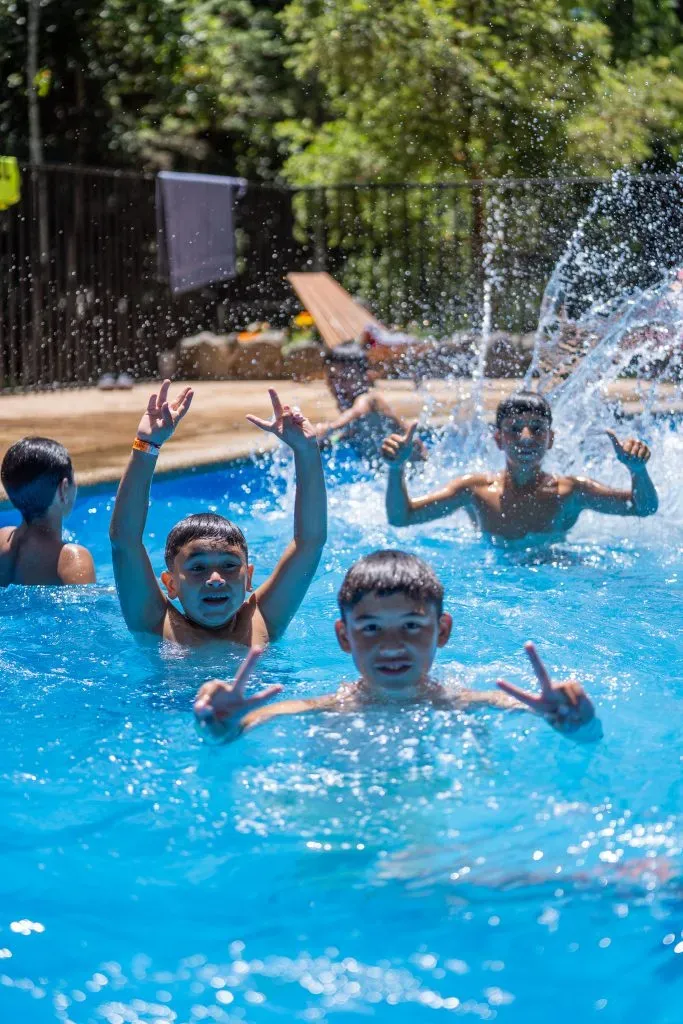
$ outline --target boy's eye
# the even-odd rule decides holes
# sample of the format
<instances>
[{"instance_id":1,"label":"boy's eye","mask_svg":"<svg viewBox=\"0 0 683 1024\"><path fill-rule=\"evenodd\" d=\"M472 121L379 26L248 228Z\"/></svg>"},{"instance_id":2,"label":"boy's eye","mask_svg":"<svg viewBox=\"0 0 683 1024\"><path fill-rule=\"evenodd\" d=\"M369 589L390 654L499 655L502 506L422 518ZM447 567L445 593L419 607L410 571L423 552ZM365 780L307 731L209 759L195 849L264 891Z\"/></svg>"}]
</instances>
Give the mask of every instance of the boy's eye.
<instances>
[{"instance_id":1,"label":"boy's eye","mask_svg":"<svg viewBox=\"0 0 683 1024\"><path fill-rule=\"evenodd\" d=\"M362 626L362 631L365 635L369 635L374 633L378 631L378 627L375 623L370 623Z\"/></svg>"},{"instance_id":2,"label":"boy's eye","mask_svg":"<svg viewBox=\"0 0 683 1024\"><path fill-rule=\"evenodd\" d=\"M195 564L190 567L190 571L194 573L202 572L206 569L203 565L199 564Z\"/></svg>"},{"instance_id":3,"label":"boy's eye","mask_svg":"<svg viewBox=\"0 0 683 1024\"><path fill-rule=\"evenodd\" d=\"M413 633L419 631L422 627L422 623L415 621L411 622L406 622L404 628L408 631Z\"/></svg>"}]
</instances>

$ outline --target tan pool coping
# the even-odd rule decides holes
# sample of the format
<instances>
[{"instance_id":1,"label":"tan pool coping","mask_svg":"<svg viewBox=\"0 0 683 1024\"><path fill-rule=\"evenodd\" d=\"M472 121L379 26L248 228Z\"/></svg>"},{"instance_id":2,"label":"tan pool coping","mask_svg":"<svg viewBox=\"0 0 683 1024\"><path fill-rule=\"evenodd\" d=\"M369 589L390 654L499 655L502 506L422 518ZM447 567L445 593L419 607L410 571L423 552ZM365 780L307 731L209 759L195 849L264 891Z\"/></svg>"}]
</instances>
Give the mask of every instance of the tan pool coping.
<instances>
[{"instance_id":1,"label":"tan pool coping","mask_svg":"<svg viewBox=\"0 0 683 1024\"><path fill-rule=\"evenodd\" d=\"M136 428L154 385L139 384L129 391L102 392L95 388L59 390L0 396L0 431L1 455L16 439L29 434L53 437L69 448L80 485L87 485L118 481L124 468ZM233 460L270 449L274 438L253 427L244 417L249 412L266 417L269 413L268 387L275 387L284 402L299 405L312 420L331 418L337 410L323 380L303 382L281 381L189 381L195 392L192 408L176 434L163 449L157 466L160 473ZM444 424L453 412L462 419L471 416L474 381L465 378L452 381L426 380L418 392L409 381L383 381L378 385L404 417L415 417L424 413L424 422L435 427ZM637 412L644 391L653 385L636 381L620 381L608 389L607 399L619 399L625 412ZM500 399L520 385L518 379L494 379L483 382L484 409L490 417ZM683 413L683 408L670 385L657 385L656 405L659 412ZM182 388L186 382L174 382L172 393ZM0 489L0 501L7 497Z\"/></svg>"}]
</instances>

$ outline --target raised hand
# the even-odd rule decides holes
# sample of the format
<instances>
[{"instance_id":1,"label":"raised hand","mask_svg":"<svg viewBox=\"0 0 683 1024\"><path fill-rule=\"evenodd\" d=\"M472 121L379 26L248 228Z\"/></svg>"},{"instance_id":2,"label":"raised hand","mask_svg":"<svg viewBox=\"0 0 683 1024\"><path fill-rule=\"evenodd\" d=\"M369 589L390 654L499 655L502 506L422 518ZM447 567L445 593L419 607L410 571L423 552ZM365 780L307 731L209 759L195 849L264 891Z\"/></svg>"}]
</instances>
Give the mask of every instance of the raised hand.
<instances>
[{"instance_id":1,"label":"raised hand","mask_svg":"<svg viewBox=\"0 0 683 1024\"><path fill-rule=\"evenodd\" d=\"M405 433L401 434L395 433L386 438L381 447L381 453L383 457L388 463L394 467L399 467L404 465L410 458L413 453L414 445L414 435L419 421L415 420L410 423Z\"/></svg>"},{"instance_id":2,"label":"raised hand","mask_svg":"<svg viewBox=\"0 0 683 1024\"><path fill-rule=\"evenodd\" d=\"M622 442L618 438L614 431L610 430L604 431L610 439L612 443L616 457L623 464L631 471L644 468L650 457L651 453L649 447L643 442L633 438L629 438Z\"/></svg>"},{"instance_id":3,"label":"raised hand","mask_svg":"<svg viewBox=\"0 0 683 1024\"><path fill-rule=\"evenodd\" d=\"M537 714L543 717L556 729L563 732L573 732L592 721L595 717L594 707L580 684L574 680L557 683L553 683L533 643L527 642L524 647L541 687L540 694L530 693L504 680L497 680L498 687Z\"/></svg>"},{"instance_id":4,"label":"raised hand","mask_svg":"<svg viewBox=\"0 0 683 1024\"><path fill-rule=\"evenodd\" d=\"M268 421L250 414L246 418L253 424L263 430L274 434L282 441L294 450L300 450L317 444L318 439L315 428L297 407L291 408L287 405L282 406L277 393L274 389L268 389L273 409L273 419Z\"/></svg>"},{"instance_id":5,"label":"raised hand","mask_svg":"<svg viewBox=\"0 0 683 1024\"><path fill-rule=\"evenodd\" d=\"M162 444L171 437L180 421L189 409L193 395L191 387L186 387L172 403L167 400L171 381L164 380L158 393L154 393L150 396L147 408L138 426L137 435L140 439L158 445Z\"/></svg>"},{"instance_id":6,"label":"raised hand","mask_svg":"<svg viewBox=\"0 0 683 1024\"><path fill-rule=\"evenodd\" d=\"M252 647L235 675L232 683L213 680L204 684L197 693L194 704L194 714L199 721L208 724L230 724L229 720L239 719L244 713L263 703L282 690L282 686L277 684L265 688L255 695L246 697L244 693L246 682L263 652L263 648Z\"/></svg>"}]
</instances>

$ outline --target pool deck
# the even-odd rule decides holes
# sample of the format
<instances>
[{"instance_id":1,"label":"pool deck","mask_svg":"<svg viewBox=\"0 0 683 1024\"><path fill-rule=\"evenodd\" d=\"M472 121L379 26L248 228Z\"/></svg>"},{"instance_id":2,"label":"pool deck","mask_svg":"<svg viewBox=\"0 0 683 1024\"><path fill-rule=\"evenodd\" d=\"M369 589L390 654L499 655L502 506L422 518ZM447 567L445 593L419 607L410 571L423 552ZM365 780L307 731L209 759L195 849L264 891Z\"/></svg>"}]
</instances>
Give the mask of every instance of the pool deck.
<instances>
[{"instance_id":1,"label":"pool deck","mask_svg":"<svg viewBox=\"0 0 683 1024\"><path fill-rule=\"evenodd\" d=\"M0 432L1 454L15 440L30 433L59 439L70 450L79 482L86 485L119 480L127 459L135 431L152 389L150 384L139 384L129 391L102 392L95 389L69 389L3 396L0 400ZM157 468L162 472L227 461L271 448L275 439L255 428L244 418L247 412L266 417L271 409L266 389L275 387L284 403L298 404L312 420L333 418L335 405L323 381L301 383L290 381L245 381L189 382L196 392L192 408L175 436L164 448ZM453 411L463 419L471 415L474 383L466 378L453 381L427 380L418 392L409 381L383 381L379 386L399 412L406 417L418 417L427 403L425 421L434 426L444 424ZM606 398L620 400L625 413L636 413L640 406L639 396L652 385L633 381L621 381L609 388ZM517 379L485 380L483 392L485 412L491 416L499 400L520 385ZM660 413L683 413L671 386L658 385L656 407ZM171 394L185 385L175 382ZM0 501L6 497L0 490Z\"/></svg>"}]
</instances>

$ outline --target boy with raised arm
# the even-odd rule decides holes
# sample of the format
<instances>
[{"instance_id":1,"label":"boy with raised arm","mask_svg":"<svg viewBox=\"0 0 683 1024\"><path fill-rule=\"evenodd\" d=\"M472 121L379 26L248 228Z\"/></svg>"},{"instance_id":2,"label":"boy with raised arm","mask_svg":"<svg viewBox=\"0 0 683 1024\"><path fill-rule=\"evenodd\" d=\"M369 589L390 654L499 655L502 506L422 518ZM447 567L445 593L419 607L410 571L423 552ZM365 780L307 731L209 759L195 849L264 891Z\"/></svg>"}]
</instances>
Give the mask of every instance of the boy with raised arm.
<instances>
[{"instance_id":1,"label":"boy with raised arm","mask_svg":"<svg viewBox=\"0 0 683 1024\"><path fill-rule=\"evenodd\" d=\"M63 541L63 522L73 509L77 491L71 459L65 447L58 442L48 438L33 436L20 439L8 449L3 459L1 473L2 483L12 503L22 516L22 524L0 529L0 586L18 585L70 585L94 583L96 578L92 556L86 547Z\"/></svg>"},{"instance_id":2,"label":"boy with raised arm","mask_svg":"<svg viewBox=\"0 0 683 1024\"><path fill-rule=\"evenodd\" d=\"M373 706L427 704L443 709L466 710L480 706L531 711L545 719L554 729L579 742L594 741L603 735L592 704L579 683L573 680L553 684L532 643L525 647L541 687L541 694L531 694L503 680L498 681L499 690L482 692L446 688L429 677L437 649L448 643L453 618L443 610L443 587L430 566L412 554L393 550L379 551L360 559L347 573L337 597L341 616L335 624L338 643L352 657L359 676L355 683L343 684L336 692L315 698L283 701L264 707L259 706L282 689L273 685L251 697L244 697L245 682L261 651L253 648L231 684L215 681L204 684L196 696L194 708L198 722L213 738L225 742L236 738L244 732L275 717L312 712L357 712Z\"/></svg>"},{"instance_id":3,"label":"boy with raised arm","mask_svg":"<svg viewBox=\"0 0 683 1024\"><path fill-rule=\"evenodd\" d=\"M368 357L358 344L351 342L342 344L327 352L324 358L326 381L339 409L339 415L335 419L314 424L315 431L322 445L329 438L337 435L346 440L360 457L372 460L378 458L382 441L389 431L405 431L407 426L404 420L390 404L385 396L375 388L370 376ZM415 460L427 458L426 449L420 439L414 439L411 458Z\"/></svg>"},{"instance_id":4,"label":"boy with raised arm","mask_svg":"<svg viewBox=\"0 0 683 1024\"><path fill-rule=\"evenodd\" d=\"M550 406L541 395L521 391L498 404L494 440L505 456L505 468L499 472L472 473L456 478L441 490L416 499L410 499L404 477L404 466L410 455L415 424L402 435L393 434L382 444L382 453L389 466L386 506L389 523L394 526L406 526L426 522L449 515L462 507L483 533L509 540L522 538L529 534L564 534L575 524L582 511L589 510L607 514L645 517L653 514L658 508L657 494L646 467L651 454L647 445L635 439L620 441L612 431L607 431L617 458L627 469L631 477L631 490L619 490L584 477L554 475L543 471L542 462L554 439Z\"/></svg>"},{"instance_id":5,"label":"boy with raised arm","mask_svg":"<svg viewBox=\"0 0 683 1024\"><path fill-rule=\"evenodd\" d=\"M220 515L205 513L188 516L174 527L166 540L166 570L160 575L166 594L158 583L143 541L152 478L158 453L189 409L193 394L188 387L172 402L168 401L169 381L164 381L158 394L151 395L147 410L140 422L129 462L119 487L110 528L115 577L123 615L129 630L192 646L211 641L224 641L246 646L263 645L281 636L303 599L317 568L326 539L326 492L318 443L309 421L297 410L282 406L274 389L269 391L275 417L269 422L254 416L246 417L255 425L276 435L294 451L296 482L294 536L270 577L253 592L252 585L253 565L249 563L246 539L239 527ZM182 612L171 602L178 599Z\"/></svg>"}]
</instances>

